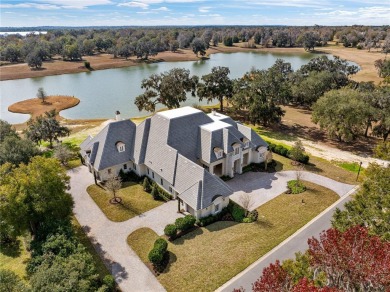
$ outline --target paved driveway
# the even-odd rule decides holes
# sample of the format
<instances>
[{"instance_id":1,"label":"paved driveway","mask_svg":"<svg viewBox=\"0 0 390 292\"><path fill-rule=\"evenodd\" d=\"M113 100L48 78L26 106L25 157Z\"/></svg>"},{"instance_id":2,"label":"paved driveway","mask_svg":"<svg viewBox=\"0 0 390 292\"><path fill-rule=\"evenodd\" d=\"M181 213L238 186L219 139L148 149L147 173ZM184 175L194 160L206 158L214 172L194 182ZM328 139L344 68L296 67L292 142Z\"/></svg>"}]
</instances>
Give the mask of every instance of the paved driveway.
<instances>
[{"instance_id":1,"label":"paved driveway","mask_svg":"<svg viewBox=\"0 0 390 292\"><path fill-rule=\"evenodd\" d=\"M240 205L240 198L243 193L246 193L250 196L253 203L250 208L252 210L274 198L287 190L287 182L290 180L296 179L296 171L283 171L275 173L253 172L248 172L241 175L236 175L233 179L226 182L233 190L235 192L229 197ZM302 172L302 176L301 179L323 186L332 190L342 197L352 189L354 188L354 185L345 184L310 172Z\"/></svg>"},{"instance_id":2,"label":"paved driveway","mask_svg":"<svg viewBox=\"0 0 390 292\"><path fill-rule=\"evenodd\" d=\"M128 235L139 228L148 227L162 236L164 227L182 215L177 213L177 201L171 201L131 219L121 223L109 221L85 190L87 187L94 183L93 178L86 167L82 166L68 171L70 177L71 193L75 202L74 211L76 217L98 252L113 275L122 291L140 291L144 292L151 291L166 291L163 287L135 253L127 244L126 240ZM234 179L227 182L236 192L230 197L239 203L239 196L243 191L251 195L255 203L252 209L270 200L285 191L287 181L295 178L295 171L286 171L278 173L248 173L238 176ZM341 196L354 187L340 183L321 176L310 173L304 173L302 179L307 180L332 189ZM232 285L238 284L234 281Z\"/></svg>"},{"instance_id":3,"label":"paved driveway","mask_svg":"<svg viewBox=\"0 0 390 292\"><path fill-rule=\"evenodd\" d=\"M81 166L67 172L70 177L71 193L75 202L74 210L75 216L103 259L106 265L114 276L122 291L166 291L145 265L141 261L134 251L129 248L126 241L128 235L139 228L148 227L155 231L157 234L162 235L164 227L169 223L174 222L176 218L183 216L177 213L177 201L171 201L138 216L124 222L113 222L107 219L100 209L86 192L86 188L90 185L94 183L93 178L86 167Z\"/></svg>"}]
</instances>

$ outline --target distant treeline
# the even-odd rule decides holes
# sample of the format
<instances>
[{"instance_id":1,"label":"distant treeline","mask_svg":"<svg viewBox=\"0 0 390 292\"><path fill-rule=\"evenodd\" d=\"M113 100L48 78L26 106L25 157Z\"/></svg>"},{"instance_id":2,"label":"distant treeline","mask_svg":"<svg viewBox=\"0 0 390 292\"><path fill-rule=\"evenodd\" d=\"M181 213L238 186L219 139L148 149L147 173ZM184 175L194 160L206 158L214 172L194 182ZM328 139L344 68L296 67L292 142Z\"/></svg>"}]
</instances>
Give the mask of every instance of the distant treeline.
<instances>
[{"instance_id":1,"label":"distant treeline","mask_svg":"<svg viewBox=\"0 0 390 292\"><path fill-rule=\"evenodd\" d=\"M222 43L226 46L232 46L237 43L245 43L241 46L250 48L261 47L302 47L307 50L312 50L316 47L325 45L330 41L335 40L347 47L355 47L359 49L366 49L377 48L386 53L390 50L390 26L377 27L363 26L344 26L340 27L320 26L305 27L267 26L256 27L252 26L219 26L197 27L152 27L68 28L34 27L33 31L45 30L46 34L37 35L32 34L24 36L16 34L0 36L0 60L11 62L28 62L31 67L41 67L42 61L49 60L56 55L60 55L65 60L80 60L82 56L100 53L109 53L116 57L127 58L133 56L144 59L164 51L170 51L174 52L179 49L192 48L196 54L203 51L211 46L217 46ZM31 28L3 28L4 31L20 31Z\"/></svg>"}]
</instances>

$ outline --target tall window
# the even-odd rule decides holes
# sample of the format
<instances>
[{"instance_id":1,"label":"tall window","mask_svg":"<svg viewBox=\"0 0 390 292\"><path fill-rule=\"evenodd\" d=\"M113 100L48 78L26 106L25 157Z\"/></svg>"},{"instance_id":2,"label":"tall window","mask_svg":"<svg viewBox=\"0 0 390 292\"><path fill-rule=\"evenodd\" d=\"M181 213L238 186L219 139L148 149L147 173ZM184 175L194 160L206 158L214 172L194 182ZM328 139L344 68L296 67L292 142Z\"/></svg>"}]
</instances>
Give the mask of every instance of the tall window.
<instances>
[{"instance_id":1,"label":"tall window","mask_svg":"<svg viewBox=\"0 0 390 292\"><path fill-rule=\"evenodd\" d=\"M219 204L218 204L216 205L215 206L215 211L214 209L215 212L219 211Z\"/></svg>"},{"instance_id":2,"label":"tall window","mask_svg":"<svg viewBox=\"0 0 390 292\"><path fill-rule=\"evenodd\" d=\"M112 172L110 168L107 170L108 174L111 174Z\"/></svg>"},{"instance_id":3,"label":"tall window","mask_svg":"<svg viewBox=\"0 0 390 292\"><path fill-rule=\"evenodd\" d=\"M236 147L235 150L235 155L238 155L240 150L240 147Z\"/></svg>"},{"instance_id":4,"label":"tall window","mask_svg":"<svg viewBox=\"0 0 390 292\"><path fill-rule=\"evenodd\" d=\"M161 185L163 185L163 179L161 177L161 181L160 179L161 182Z\"/></svg>"},{"instance_id":5,"label":"tall window","mask_svg":"<svg viewBox=\"0 0 390 292\"><path fill-rule=\"evenodd\" d=\"M154 180L154 172L152 172L152 177Z\"/></svg>"},{"instance_id":6,"label":"tall window","mask_svg":"<svg viewBox=\"0 0 390 292\"><path fill-rule=\"evenodd\" d=\"M149 175L150 174L149 167L147 170L147 174Z\"/></svg>"},{"instance_id":7,"label":"tall window","mask_svg":"<svg viewBox=\"0 0 390 292\"><path fill-rule=\"evenodd\" d=\"M127 164L125 164L122 166L124 167L122 168L126 170L127 168Z\"/></svg>"}]
</instances>

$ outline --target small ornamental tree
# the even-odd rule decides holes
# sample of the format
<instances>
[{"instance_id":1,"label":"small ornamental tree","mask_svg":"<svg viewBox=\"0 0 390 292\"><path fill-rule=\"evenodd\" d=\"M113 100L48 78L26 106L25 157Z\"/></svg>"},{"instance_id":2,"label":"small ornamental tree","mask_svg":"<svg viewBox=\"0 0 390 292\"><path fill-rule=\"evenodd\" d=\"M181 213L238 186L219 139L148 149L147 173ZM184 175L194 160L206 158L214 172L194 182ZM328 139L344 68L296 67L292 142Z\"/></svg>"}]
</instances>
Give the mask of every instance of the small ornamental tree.
<instances>
[{"instance_id":1,"label":"small ornamental tree","mask_svg":"<svg viewBox=\"0 0 390 292\"><path fill-rule=\"evenodd\" d=\"M119 189L120 191L120 189L122 185L122 181L120 177L110 177L107 181L106 180L105 187L113 196L113 201L116 202L120 202L120 198L117 197L116 194Z\"/></svg>"},{"instance_id":2,"label":"small ornamental tree","mask_svg":"<svg viewBox=\"0 0 390 292\"><path fill-rule=\"evenodd\" d=\"M302 143L301 140L297 140L299 141L296 141L291 149L290 149L288 154L291 159L295 162L297 163L303 159L304 155L305 148L304 148Z\"/></svg>"},{"instance_id":3,"label":"small ornamental tree","mask_svg":"<svg viewBox=\"0 0 390 292\"><path fill-rule=\"evenodd\" d=\"M44 103L46 98L47 98L47 97L46 93L42 87L38 88L37 94L37 98L41 99L41 102Z\"/></svg>"},{"instance_id":4,"label":"small ornamental tree","mask_svg":"<svg viewBox=\"0 0 390 292\"><path fill-rule=\"evenodd\" d=\"M148 192L149 193L151 192L152 188L150 183L148 177L146 177L144 178L143 187L144 191Z\"/></svg>"},{"instance_id":5,"label":"small ornamental tree","mask_svg":"<svg viewBox=\"0 0 390 292\"><path fill-rule=\"evenodd\" d=\"M55 147L54 153L54 157L58 159L63 165L67 165L69 160L73 157L73 154L71 150L66 146L62 144L59 144L59 145Z\"/></svg>"},{"instance_id":6,"label":"small ornamental tree","mask_svg":"<svg viewBox=\"0 0 390 292\"><path fill-rule=\"evenodd\" d=\"M159 198L159 193L157 187L153 184L151 191L151 194L154 200L158 200L160 197Z\"/></svg>"}]
</instances>

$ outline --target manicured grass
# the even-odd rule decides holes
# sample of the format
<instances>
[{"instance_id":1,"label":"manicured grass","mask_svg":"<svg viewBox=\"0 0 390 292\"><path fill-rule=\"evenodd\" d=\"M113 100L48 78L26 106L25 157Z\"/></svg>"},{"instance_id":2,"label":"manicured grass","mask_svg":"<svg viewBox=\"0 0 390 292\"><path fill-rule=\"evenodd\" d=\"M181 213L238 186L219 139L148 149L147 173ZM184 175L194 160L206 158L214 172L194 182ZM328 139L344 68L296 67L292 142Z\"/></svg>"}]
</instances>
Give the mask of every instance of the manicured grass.
<instances>
[{"instance_id":1,"label":"manicured grass","mask_svg":"<svg viewBox=\"0 0 390 292\"><path fill-rule=\"evenodd\" d=\"M17 243L11 246L1 244L0 249L0 269L10 270L14 272L21 278L26 281L26 266L27 262L30 258L30 253L26 249L23 237L17 237Z\"/></svg>"},{"instance_id":2,"label":"manicured grass","mask_svg":"<svg viewBox=\"0 0 390 292\"><path fill-rule=\"evenodd\" d=\"M310 156L309 164L305 165L302 164L304 170L328 177L337 181L345 183L353 184L357 184L356 179L356 174L326 160L315 156ZM274 153L273 154L273 158L277 163L276 167L276 171L291 170L296 170L296 167L291 164L292 160ZM360 180L363 176L358 179Z\"/></svg>"},{"instance_id":3,"label":"manicured grass","mask_svg":"<svg viewBox=\"0 0 390 292\"><path fill-rule=\"evenodd\" d=\"M353 162L355 163L341 162L337 162L336 164L342 168L346 170L357 174L359 170L359 163ZM365 169L361 168L361 172Z\"/></svg>"},{"instance_id":4,"label":"manicured grass","mask_svg":"<svg viewBox=\"0 0 390 292\"><path fill-rule=\"evenodd\" d=\"M92 256L97 270L101 279L103 279L105 275L110 275L110 273L95 249L90 240L86 235L81 226L75 217L73 215L72 220L72 224L75 234L80 242Z\"/></svg>"},{"instance_id":5,"label":"manicured grass","mask_svg":"<svg viewBox=\"0 0 390 292\"><path fill-rule=\"evenodd\" d=\"M132 182L126 182L121 189L117 192L117 196L121 198L122 202L119 204L112 204L108 201L113 197L110 193L104 189L96 185L92 185L87 188L87 191L109 220L117 222L125 221L161 205L163 202L154 200L152 196L144 191L142 185Z\"/></svg>"},{"instance_id":6,"label":"manicured grass","mask_svg":"<svg viewBox=\"0 0 390 292\"><path fill-rule=\"evenodd\" d=\"M174 241L169 243L168 249L170 253L170 263L165 272L159 275L158 279L168 291L213 291L237 274L288 237L338 199L338 195L328 189L308 182L304 182L307 188L306 192L296 195L283 194L261 206L257 209L259 213L259 221L254 223L217 222L204 228L200 228ZM148 253L152 247L154 240L159 237L151 229L141 228L128 236L128 244L140 257L142 261L146 262Z\"/></svg>"}]
</instances>

